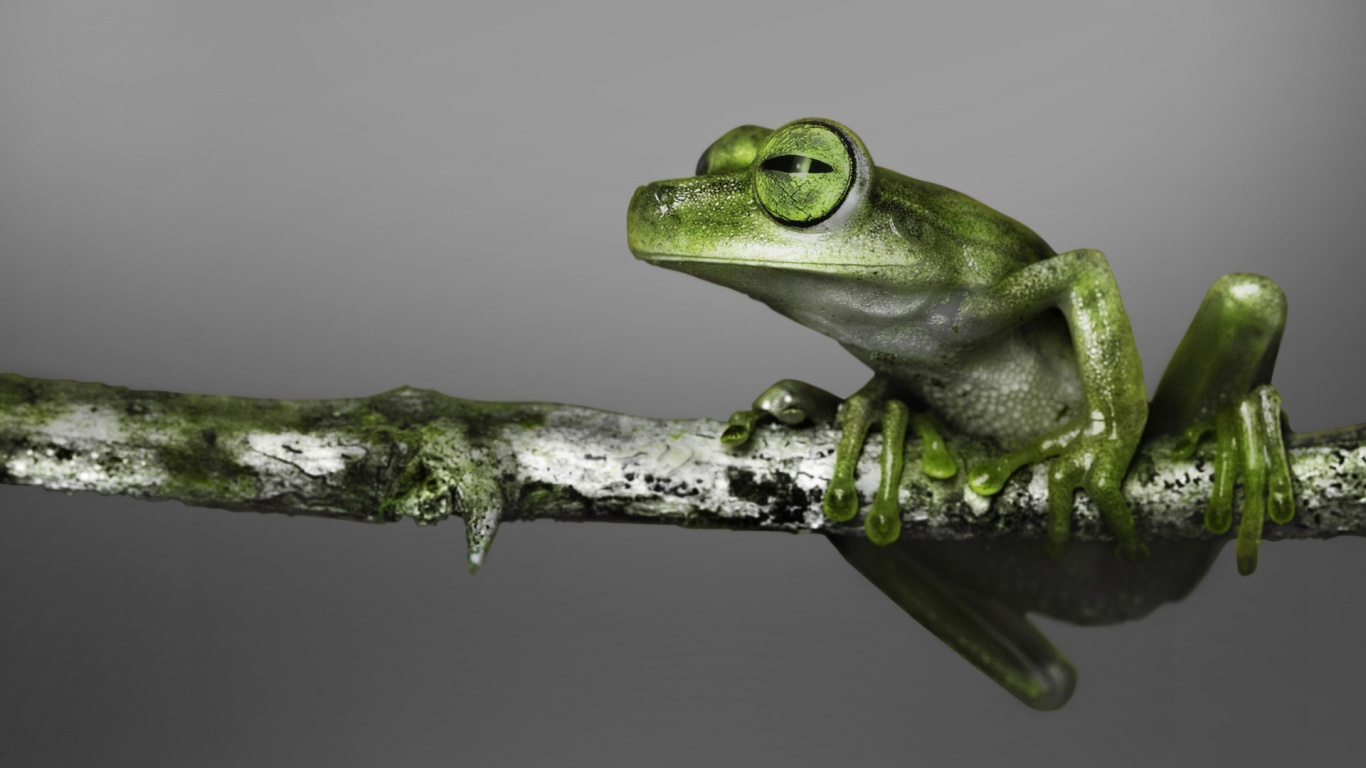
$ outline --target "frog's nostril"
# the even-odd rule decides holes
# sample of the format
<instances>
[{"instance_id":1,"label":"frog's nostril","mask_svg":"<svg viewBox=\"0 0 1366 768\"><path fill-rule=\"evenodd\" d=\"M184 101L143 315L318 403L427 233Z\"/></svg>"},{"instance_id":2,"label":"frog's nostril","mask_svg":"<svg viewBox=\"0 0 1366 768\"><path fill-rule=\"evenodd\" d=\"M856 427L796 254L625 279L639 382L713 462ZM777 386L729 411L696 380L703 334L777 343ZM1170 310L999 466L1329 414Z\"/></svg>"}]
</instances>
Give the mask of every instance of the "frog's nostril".
<instances>
[{"instance_id":1,"label":"frog's nostril","mask_svg":"<svg viewBox=\"0 0 1366 768\"><path fill-rule=\"evenodd\" d=\"M675 196L671 188L664 187L656 187L653 192L653 196L659 208L661 213L665 213L669 207L674 203Z\"/></svg>"}]
</instances>

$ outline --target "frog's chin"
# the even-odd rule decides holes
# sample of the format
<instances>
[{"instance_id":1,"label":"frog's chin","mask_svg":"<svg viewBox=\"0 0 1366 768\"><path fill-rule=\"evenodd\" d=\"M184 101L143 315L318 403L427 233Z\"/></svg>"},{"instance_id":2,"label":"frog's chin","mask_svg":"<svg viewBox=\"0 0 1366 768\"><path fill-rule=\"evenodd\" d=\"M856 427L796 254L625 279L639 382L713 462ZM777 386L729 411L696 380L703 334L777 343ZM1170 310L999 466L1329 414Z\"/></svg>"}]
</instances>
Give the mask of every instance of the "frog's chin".
<instances>
[{"instance_id":1,"label":"frog's chin","mask_svg":"<svg viewBox=\"0 0 1366 768\"><path fill-rule=\"evenodd\" d=\"M838 323L861 327L859 319L868 314L870 307L885 308L895 305L894 314L901 314L907 302L917 303L923 298L916 292L905 290L886 278L886 273L868 272L841 264L800 263L721 258L665 256L639 257L656 265L689 274L743 293L768 305L778 312L820 332L840 338Z\"/></svg>"}]
</instances>

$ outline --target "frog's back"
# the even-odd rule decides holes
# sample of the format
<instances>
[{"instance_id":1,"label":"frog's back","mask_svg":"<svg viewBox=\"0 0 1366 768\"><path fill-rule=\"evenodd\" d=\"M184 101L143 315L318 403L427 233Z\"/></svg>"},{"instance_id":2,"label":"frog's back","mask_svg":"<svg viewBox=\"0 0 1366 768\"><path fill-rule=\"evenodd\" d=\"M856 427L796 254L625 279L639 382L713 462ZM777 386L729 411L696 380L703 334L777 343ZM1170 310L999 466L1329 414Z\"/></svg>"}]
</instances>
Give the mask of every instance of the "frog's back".
<instances>
[{"instance_id":1,"label":"frog's back","mask_svg":"<svg viewBox=\"0 0 1366 768\"><path fill-rule=\"evenodd\" d=\"M875 177L871 204L913 229L902 235L920 242L922 250L961 258L967 267L986 282L992 282L1020 268L1055 254L1042 237L1018 221L961 192L879 167L874 169Z\"/></svg>"}]
</instances>

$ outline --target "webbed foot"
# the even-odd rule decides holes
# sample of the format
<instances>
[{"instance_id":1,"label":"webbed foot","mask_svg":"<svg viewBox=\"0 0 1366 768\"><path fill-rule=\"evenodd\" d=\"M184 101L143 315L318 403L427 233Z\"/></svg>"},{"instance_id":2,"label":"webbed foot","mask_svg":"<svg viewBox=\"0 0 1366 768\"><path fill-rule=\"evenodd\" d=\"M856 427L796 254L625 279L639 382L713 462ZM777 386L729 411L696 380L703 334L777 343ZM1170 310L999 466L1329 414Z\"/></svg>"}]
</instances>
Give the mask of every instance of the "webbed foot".
<instances>
[{"instance_id":1,"label":"webbed foot","mask_svg":"<svg viewBox=\"0 0 1366 768\"><path fill-rule=\"evenodd\" d=\"M1258 387L1242 398L1217 410L1214 417L1190 426L1173 452L1174 458L1188 458L1194 455L1203 437L1213 431L1216 444L1214 457L1213 490L1205 517L1206 528L1215 533L1227 533L1232 523L1234 487L1239 476L1243 479L1244 495L1236 547L1237 566L1241 575L1249 575L1256 570L1265 516L1280 525L1289 522L1295 513L1288 459L1282 435L1281 400L1275 388L1268 384Z\"/></svg>"}]
</instances>

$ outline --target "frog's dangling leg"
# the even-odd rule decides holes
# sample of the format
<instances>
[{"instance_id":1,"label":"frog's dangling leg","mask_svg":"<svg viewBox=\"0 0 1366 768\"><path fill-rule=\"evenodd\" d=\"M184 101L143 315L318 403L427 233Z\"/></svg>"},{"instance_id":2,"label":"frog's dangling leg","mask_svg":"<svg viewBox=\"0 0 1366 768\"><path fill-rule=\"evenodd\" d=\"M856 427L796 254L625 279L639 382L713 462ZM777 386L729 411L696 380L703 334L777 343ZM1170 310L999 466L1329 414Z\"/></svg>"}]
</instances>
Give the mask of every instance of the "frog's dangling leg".
<instances>
[{"instance_id":1,"label":"frog's dangling leg","mask_svg":"<svg viewBox=\"0 0 1366 768\"><path fill-rule=\"evenodd\" d=\"M1151 406L1145 437L1184 434L1175 455L1192 455L1203 435L1215 432L1214 488L1206 515L1206 525L1212 532L1223 533L1231 526L1234 484L1240 474L1244 482L1244 498L1237 547L1239 573L1249 575L1256 567L1264 515L1279 523L1289 522L1294 512L1290 472L1282 435L1283 421L1279 395L1270 382L1286 320L1286 299L1277 284L1259 275L1241 273L1222 276L1209 290L1163 376Z\"/></svg>"},{"instance_id":2,"label":"frog's dangling leg","mask_svg":"<svg viewBox=\"0 0 1366 768\"><path fill-rule=\"evenodd\" d=\"M844 558L912 617L1021 701L1038 710L1057 710L1067 702L1075 687L1077 674L1072 664L1026 618L1024 613L938 576L918 562L905 545L880 546L853 536L828 536Z\"/></svg>"}]
</instances>

